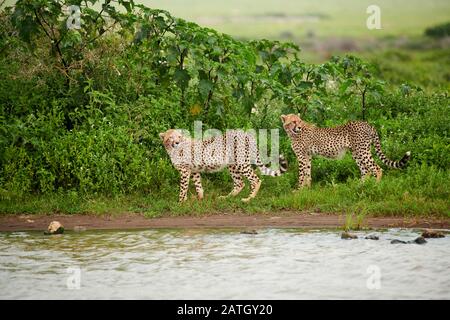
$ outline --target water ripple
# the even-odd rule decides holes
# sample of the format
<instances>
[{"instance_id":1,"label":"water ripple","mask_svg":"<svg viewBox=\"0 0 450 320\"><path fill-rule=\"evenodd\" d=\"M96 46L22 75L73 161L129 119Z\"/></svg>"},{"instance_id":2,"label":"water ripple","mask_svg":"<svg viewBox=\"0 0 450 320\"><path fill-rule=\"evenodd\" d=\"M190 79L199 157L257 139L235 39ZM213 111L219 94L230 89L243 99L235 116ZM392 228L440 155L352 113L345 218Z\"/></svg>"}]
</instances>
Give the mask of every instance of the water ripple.
<instances>
[{"instance_id":1,"label":"water ripple","mask_svg":"<svg viewBox=\"0 0 450 320\"><path fill-rule=\"evenodd\" d=\"M348 241L341 240L338 231L266 229L255 235L240 234L239 230L157 230L135 231L97 231L67 234L48 237L36 232L0 233L0 299L37 299L60 298L67 299L108 298L131 299L270 299L361 298L378 299L415 298L450 299L450 238L430 239L426 245L390 245L390 239L412 240L419 235L413 230L394 229L377 233L380 241L364 240L365 232L358 233L360 239ZM77 266L81 271L81 287L77 291L67 288L68 268ZM376 266L380 272L380 289L370 289L367 284L370 277L369 266Z\"/></svg>"}]
</instances>

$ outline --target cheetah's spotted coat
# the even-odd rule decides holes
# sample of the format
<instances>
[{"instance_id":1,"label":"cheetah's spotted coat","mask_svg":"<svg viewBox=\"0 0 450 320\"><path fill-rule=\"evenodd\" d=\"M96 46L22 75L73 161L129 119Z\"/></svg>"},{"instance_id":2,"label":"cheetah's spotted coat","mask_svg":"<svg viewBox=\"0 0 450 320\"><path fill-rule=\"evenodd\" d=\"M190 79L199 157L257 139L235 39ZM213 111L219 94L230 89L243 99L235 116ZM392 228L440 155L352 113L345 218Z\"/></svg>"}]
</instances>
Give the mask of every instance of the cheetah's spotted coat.
<instances>
[{"instance_id":1,"label":"cheetah's spotted coat","mask_svg":"<svg viewBox=\"0 0 450 320\"><path fill-rule=\"evenodd\" d=\"M404 166L411 156L409 150L399 162L393 161L386 158L381 149L380 140L375 128L370 125L366 122L359 121L349 122L340 126L328 128L319 128L300 119L296 114L281 115L284 128L291 140L291 146L298 160L299 168L299 188L303 186L309 186L311 183L311 157L314 155L320 155L329 158L341 158L349 149L359 168L363 179L368 175L373 174L379 182L382 176L382 170L375 162L371 153L371 145L374 144L377 155L385 165L395 168L400 168Z\"/></svg>"},{"instance_id":2,"label":"cheetah's spotted coat","mask_svg":"<svg viewBox=\"0 0 450 320\"><path fill-rule=\"evenodd\" d=\"M203 191L200 173L219 171L228 166L234 185L233 189L228 196L236 196L244 187L244 182L243 177L247 178L250 182L251 192L248 197L241 200L248 201L256 196L261 185L261 181L254 171L251 165L253 163L258 166L263 175L278 176L286 171L286 162L281 155L279 161L281 167L277 170L273 170L263 165L260 159L256 141L256 139L250 134L240 130L230 130L222 135L202 140L197 140L186 137L179 130L171 129L159 135L170 157L172 163L181 175L179 201L186 201L189 184L190 176L193 180L199 200L203 198Z\"/></svg>"}]
</instances>

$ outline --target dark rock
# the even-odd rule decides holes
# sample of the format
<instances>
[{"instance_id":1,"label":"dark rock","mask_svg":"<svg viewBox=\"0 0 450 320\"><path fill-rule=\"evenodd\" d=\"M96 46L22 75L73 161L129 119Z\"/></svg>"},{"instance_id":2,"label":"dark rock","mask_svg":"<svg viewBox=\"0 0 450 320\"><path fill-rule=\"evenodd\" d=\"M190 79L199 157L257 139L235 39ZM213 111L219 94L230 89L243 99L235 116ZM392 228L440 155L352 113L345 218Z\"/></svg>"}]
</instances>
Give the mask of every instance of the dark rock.
<instances>
[{"instance_id":1,"label":"dark rock","mask_svg":"<svg viewBox=\"0 0 450 320\"><path fill-rule=\"evenodd\" d=\"M395 239L391 241L391 244L405 244L408 242L400 240L396 239Z\"/></svg>"},{"instance_id":2,"label":"dark rock","mask_svg":"<svg viewBox=\"0 0 450 320\"><path fill-rule=\"evenodd\" d=\"M255 230L253 229L251 230L246 230L239 232L242 234L248 234L255 235L259 233Z\"/></svg>"},{"instance_id":3,"label":"dark rock","mask_svg":"<svg viewBox=\"0 0 450 320\"><path fill-rule=\"evenodd\" d=\"M427 243L427 242L424 237L421 236L419 237L409 243L423 244Z\"/></svg>"},{"instance_id":4,"label":"dark rock","mask_svg":"<svg viewBox=\"0 0 450 320\"><path fill-rule=\"evenodd\" d=\"M392 240L391 243L392 244L414 244L412 243L419 244L424 244L428 242L421 236L411 241L404 241L396 239Z\"/></svg>"},{"instance_id":5,"label":"dark rock","mask_svg":"<svg viewBox=\"0 0 450 320\"><path fill-rule=\"evenodd\" d=\"M49 235L57 234L61 234L64 232L64 228L62 224L60 222L56 221L52 221L49 225L47 229L48 230L44 232L44 234Z\"/></svg>"},{"instance_id":6,"label":"dark rock","mask_svg":"<svg viewBox=\"0 0 450 320\"><path fill-rule=\"evenodd\" d=\"M379 237L375 235L369 235L365 237L365 239L372 240L379 240Z\"/></svg>"},{"instance_id":7,"label":"dark rock","mask_svg":"<svg viewBox=\"0 0 450 320\"><path fill-rule=\"evenodd\" d=\"M355 239L359 238L355 235L348 232L343 232L341 235L341 239L349 240L350 239Z\"/></svg>"},{"instance_id":8,"label":"dark rock","mask_svg":"<svg viewBox=\"0 0 450 320\"><path fill-rule=\"evenodd\" d=\"M425 238L442 238L446 236L442 233L442 232L434 230L427 229L422 233L422 237Z\"/></svg>"}]
</instances>

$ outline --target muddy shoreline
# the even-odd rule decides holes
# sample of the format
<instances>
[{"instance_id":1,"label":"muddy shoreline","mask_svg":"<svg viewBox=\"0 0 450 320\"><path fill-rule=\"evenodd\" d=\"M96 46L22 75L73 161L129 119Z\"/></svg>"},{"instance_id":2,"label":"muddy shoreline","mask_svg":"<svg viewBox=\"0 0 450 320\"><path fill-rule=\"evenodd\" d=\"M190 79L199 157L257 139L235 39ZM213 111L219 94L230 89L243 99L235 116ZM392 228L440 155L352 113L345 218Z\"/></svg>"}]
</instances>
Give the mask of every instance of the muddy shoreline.
<instances>
[{"instance_id":1,"label":"muddy shoreline","mask_svg":"<svg viewBox=\"0 0 450 320\"><path fill-rule=\"evenodd\" d=\"M166 216L154 218L148 218L140 214L102 215L79 214L65 215L58 214L38 215L33 214L7 215L0 216L0 231L22 231L45 230L51 221L56 220L62 223L66 230L80 229L85 230L108 229L140 229L163 228L263 228L271 227L276 228L339 228L344 226L346 222L346 216L333 214L317 214L293 212L284 212L282 213L245 215L241 214L219 214L196 216ZM450 229L450 218L408 217L365 217L361 226L368 228L423 228Z\"/></svg>"}]
</instances>

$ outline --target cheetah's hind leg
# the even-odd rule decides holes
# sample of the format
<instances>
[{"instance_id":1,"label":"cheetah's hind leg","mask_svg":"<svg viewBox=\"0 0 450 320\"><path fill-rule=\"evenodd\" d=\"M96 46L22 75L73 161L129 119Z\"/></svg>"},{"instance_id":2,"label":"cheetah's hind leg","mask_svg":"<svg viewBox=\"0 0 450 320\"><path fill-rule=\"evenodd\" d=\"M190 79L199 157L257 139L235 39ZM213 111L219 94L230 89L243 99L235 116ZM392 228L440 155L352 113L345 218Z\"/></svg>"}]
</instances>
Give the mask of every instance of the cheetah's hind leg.
<instances>
[{"instance_id":1,"label":"cheetah's hind leg","mask_svg":"<svg viewBox=\"0 0 450 320\"><path fill-rule=\"evenodd\" d=\"M243 180L239 169L235 166L230 166L229 169L230 174L233 180L233 189L228 195L224 196L221 196L218 198L223 199L231 196L235 196L237 195L241 192L245 185L244 181Z\"/></svg>"},{"instance_id":2,"label":"cheetah's hind leg","mask_svg":"<svg viewBox=\"0 0 450 320\"><path fill-rule=\"evenodd\" d=\"M245 166L242 171L242 174L249 180L251 188L251 192L249 196L247 198L243 198L242 201L244 202L248 202L256 196L259 190L261 185L261 181L259 177L256 174L250 165L249 166Z\"/></svg>"}]
</instances>

